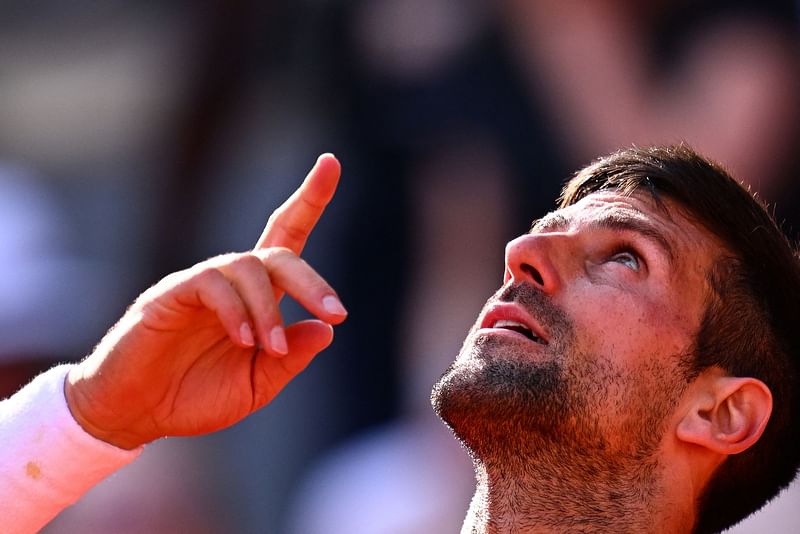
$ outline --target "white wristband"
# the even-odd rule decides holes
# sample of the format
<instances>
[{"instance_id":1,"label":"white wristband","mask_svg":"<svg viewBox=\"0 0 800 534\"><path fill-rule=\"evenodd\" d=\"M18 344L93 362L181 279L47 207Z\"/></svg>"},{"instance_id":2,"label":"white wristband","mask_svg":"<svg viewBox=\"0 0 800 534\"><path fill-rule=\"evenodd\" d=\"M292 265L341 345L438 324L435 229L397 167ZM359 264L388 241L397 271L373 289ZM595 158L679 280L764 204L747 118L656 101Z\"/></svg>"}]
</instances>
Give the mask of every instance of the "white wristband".
<instances>
[{"instance_id":1,"label":"white wristband","mask_svg":"<svg viewBox=\"0 0 800 534\"><path fill-rule=\"evenodd\" d=\"M143 448L130 451L118 448L87 434L71 415L64 394L64 381L72 365L66 364L55 367L40 375L16 394L0 403L0 513L4 532L35 532L101 480L138 457Z\"/></svg>"}]
</instances>

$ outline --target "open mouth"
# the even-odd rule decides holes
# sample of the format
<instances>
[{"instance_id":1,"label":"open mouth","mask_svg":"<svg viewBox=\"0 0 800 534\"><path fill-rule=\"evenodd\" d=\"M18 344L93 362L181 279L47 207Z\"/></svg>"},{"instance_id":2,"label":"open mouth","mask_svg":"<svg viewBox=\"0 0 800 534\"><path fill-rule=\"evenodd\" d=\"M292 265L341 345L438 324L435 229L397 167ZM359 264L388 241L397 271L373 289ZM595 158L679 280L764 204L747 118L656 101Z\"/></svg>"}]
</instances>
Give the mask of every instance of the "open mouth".
<instances>
[{"instance_id":1,"label":"open mouth","mask_svg":"<svg viewBox=\"0 0 800 534\"><path fill-rule=\"evenodd\" d=\"M546 345L547 343L545 340L539 337L526 325L517 321L505 319L499 319L490 326L493 328L510 330L518 333L539 344Z\"/></svg>"},{"instance_id":2,"label":"open mouth","mask_svg":"<svg viewBox=\"0 0 800 534\"><path fill-rule=\"evenodd\" d=\"M549 340L546 330L522 307L514 303L494 303L486 307L485 311L479 326L480 328L502 330L510 331L525 337L529 340L541 345L549 345Z\"/></svg>"}]
</instances>

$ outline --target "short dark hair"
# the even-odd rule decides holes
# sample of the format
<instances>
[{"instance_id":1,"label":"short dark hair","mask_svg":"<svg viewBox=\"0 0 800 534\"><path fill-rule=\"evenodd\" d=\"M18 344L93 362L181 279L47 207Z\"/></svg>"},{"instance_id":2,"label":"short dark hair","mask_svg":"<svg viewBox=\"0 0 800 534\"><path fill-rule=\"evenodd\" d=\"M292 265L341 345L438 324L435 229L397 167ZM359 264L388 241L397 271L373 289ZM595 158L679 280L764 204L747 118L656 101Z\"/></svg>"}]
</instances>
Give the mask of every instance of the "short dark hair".
<instances>
[{"instance_id":1,"label":"short dark hair","mask_svg":"<svg viewBox=\"0 0 800 534\"><path fill-rule=\"evenodd\" d=\"M662 196L676 203L686 216L718 238L724 247L723 255L708 274L710 293L692 354L686 364L687 379L692 379L704 370L716 365L732 375L758 378L768 386L774 398L773 411L764 433L757 443L742 453L728 457L715 472L699 499L695 532L717 532L731 526L761 507L792 481L800 463L800 429L798 423L800 412L800 325L800 265L795 250L763 204L720 166L701 157L685 144L674 146L624 149L594 162L576 174L565 186L559 199L560 207L571 205L593 192L610 189L628 194L638 190L647 190L658 205L663 206Z\"/></svg>"}]
</instances>

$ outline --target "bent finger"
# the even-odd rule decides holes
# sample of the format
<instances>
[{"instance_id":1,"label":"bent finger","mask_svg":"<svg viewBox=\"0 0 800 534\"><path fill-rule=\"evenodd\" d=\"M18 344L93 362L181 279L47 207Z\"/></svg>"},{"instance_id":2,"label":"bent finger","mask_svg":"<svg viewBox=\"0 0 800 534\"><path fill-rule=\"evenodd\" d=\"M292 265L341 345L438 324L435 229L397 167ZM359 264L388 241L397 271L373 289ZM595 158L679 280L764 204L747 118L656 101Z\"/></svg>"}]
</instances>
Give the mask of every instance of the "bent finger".
<instances>
[{"instance_id":1,"label":"bent finger","mask_svg":"<svg viewBox=\"0 0 800 534\"><path fill-rule=\"evenodd\" d=\"M247 348L255 346L253 328L245 304L238 293L231 285L226 277L217 269L207 269L195 277L190 284L195 298L201 305L214 312L221 325L233 343L241 347Z\"/></svg>"},{"instance_id":2,"label":"bent finger","mask_svg":"<svg viewBox=\"0 0 800 534\"><path fill-rule=\"evenodd\" d=\"M271 215L261 236L256 244L255 249L260 249L276 246L286 247L296 254L300 254L310 234L335 192L341 171L340 162L331 154L322 154L299 188Z\"/></svg>"},{"instance_id":3,"label":"bent finger","mask_svg":"<svg viewBox=\"0 0 800 534\"><path fill-rule=\"evenodd\" d=\"M260 258L249 253L226 256L222 264L218 267L225 275L229 282L234 288L246 307L250 318L254 325L256 335L263 349L273 356L282 356L288 353L288 347L283 325L283 321L280 310L275 300L271 281L267 271L261 262Z\"/></svg>"},{"instance_id":4,"label":"bent finger","mask_svg":"<svg viewBox=\"0 0 800 534\"><path fill-rule=\"evenodd\" d=\"M281 248L271 248L265 251L253 252L260 257L269 274L270 279L275 287L286 292L312 314L330 324L339 324L346 318L347 312L334 289L309 264L289 250Z\"/></svg>"},{"instance_id":5,"label":"bent finger","mask_svg":"<svg viewBox=\"0 0 800 534\"><path fill-rule=\"evenodd\" d=\"M298 374L311 362L316 355L329 346L333 339L333 329L330 325L318 320L305 320L291 325L286 328L289 350L289 354L283 358L273 358L263 353L257 354L254 366L254 409L258 409L269 402Z\"/></svg>"}]
</instances>

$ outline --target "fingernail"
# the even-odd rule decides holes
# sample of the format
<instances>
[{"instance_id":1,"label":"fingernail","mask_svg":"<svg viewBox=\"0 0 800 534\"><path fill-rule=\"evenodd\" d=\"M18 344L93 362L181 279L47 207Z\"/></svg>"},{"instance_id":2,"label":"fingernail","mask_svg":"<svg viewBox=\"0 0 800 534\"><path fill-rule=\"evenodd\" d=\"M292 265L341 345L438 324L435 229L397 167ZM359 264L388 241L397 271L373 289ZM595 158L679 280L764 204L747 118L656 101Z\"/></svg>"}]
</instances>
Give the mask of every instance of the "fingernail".
<instances>
[{"instance_id":1,"label":"fingernail","mask_svg":"<svg viewBox=\"0 0 800 534\"><path fill-rule=\"evenodd\" d=\"M247 346L254 346L255 342L252 330L248 323L242 323L240 330L240 339L243 344Z\"/></svg>"},{"instance_id":2,"label":"fingernail","mask_svg":"<svg viewBox=\"0 0 800 534\"><path fill-rule=\"evenodd\" d=\"M284 331L280 326L276 326L271 330L270 337L270 341L271 347L275 352L279 354L284 355L288 353L288 349L287 340Z\"/></svg>"},{"instance_id":3,"label":"fingernail","mask_svg":"<svg viewBox=\"0 0 800 534\"><path fill-rule=\"evenodd\" d=\"M341 303L338 298L332 295L326 295L322 300L323 307L325 310L327 312L334 315L345 315L348 313Z\"/></svg>"}]
</instances>

